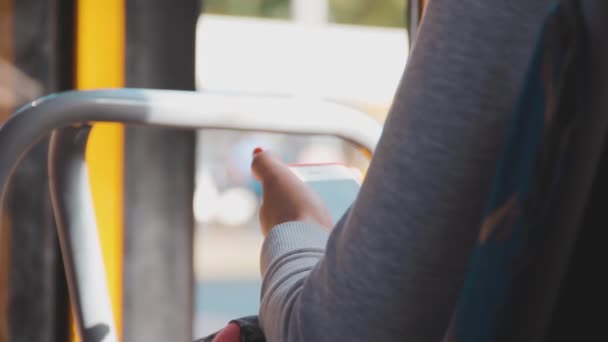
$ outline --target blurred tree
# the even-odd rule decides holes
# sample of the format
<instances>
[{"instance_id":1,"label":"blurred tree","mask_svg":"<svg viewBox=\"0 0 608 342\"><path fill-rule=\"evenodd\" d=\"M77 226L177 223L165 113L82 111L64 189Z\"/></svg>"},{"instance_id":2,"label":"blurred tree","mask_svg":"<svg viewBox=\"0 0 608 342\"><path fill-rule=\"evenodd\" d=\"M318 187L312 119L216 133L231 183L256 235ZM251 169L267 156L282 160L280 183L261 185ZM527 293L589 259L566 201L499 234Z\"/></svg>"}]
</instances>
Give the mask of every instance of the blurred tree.
<instances>
[{"instance_id":1,"label":"blurred tree","mask_svg":"<svg viewBox=\"0 0 608 342\"><path fill-rule=\"evenodd\" d=\"M337 23L359 25L379 26L390 27L405 27L406 8L407 0L328 0L331 21ZM205 13L272 18L277 18L286 19L290 18L290 0L203 0Z\"/></svg>"},{"instance_id":2,"label":"blurred tree","mask_svg":"<svg viewBox=\"0 0 608 342\"><path fill-rule=\"evenodd\" d=\"M347 24L376 26L395 27L405 27L405 17L407 0L329 0L331 19L333 22Z\"/></svg>"},{"instance_id":3,"label":"blurred tree","mask_svg":"<svg viewBox=\"0 0 608 342\"><path fill-rule=\"evenodd\" d=\"M204 0L203 3L205 13L228 15L276 18L288 19L290 16L290 0Z\"/></svg>"}]
</instances>

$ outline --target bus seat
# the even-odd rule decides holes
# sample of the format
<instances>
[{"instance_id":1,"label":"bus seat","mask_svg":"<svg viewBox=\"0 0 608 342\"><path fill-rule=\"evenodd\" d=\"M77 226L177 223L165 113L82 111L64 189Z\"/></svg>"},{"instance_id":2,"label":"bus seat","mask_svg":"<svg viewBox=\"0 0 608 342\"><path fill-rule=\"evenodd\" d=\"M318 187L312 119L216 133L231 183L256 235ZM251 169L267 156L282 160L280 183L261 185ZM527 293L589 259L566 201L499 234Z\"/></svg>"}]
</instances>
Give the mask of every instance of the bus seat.
<instances>
[{"instance_id":1,"label":"bus seat","mask_svg":"<svg viewBox=\"0 0 608 342\"><path fill-rule=\"evenodd\" d=\"M582 291L586 285L562 286L577 281L574 266L592 268L599 274L600 266L594 268L577 260L570 264L572 251L585 250L580 244L594 239L578 240L587 213L597 207L593 202L605 195L605 187L594 189L594 184L606 184L598 170L600 159L606 159L604 148L608 124L607 79L606 68L608 57L606 44L601 44L608 36L608 3L602 0L555 1L544 22L519 100L514 109L512 124L507 135L480 230L478 245L473 252L460 299L445 337L445 341L536 341L559 336L561 327L582 312L569 312L567 302L575 302L573 291ZM585 333L579 329L577 340ZM585 228L600 227L594 224Z\"/></svg>"}]
</instances>

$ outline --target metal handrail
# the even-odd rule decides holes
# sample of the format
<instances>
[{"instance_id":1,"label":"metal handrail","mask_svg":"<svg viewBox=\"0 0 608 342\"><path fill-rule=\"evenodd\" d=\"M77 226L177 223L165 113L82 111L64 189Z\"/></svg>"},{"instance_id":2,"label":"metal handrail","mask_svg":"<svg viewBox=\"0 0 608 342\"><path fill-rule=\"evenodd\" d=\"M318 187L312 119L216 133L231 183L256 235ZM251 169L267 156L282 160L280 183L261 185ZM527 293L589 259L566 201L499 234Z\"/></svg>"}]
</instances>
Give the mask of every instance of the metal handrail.
<instances>
[{"instance_id":1,"label":"metal handrail","mask_svg":"<svg viewBox=\"0 0 608 342\"><path fill-rule=\"evenodd\" d=\"M211 128L267 132L336 136L372 152L378 141L382 130L381 125L364 113L348 106L326 101L285 97L249 96L178 91L137 89L116 89L78 92L74 91L46 96L21 108L0 128L0 217L5 214L4 205L12 174L29 149L39 140L54 131L49 149L49 170L51 197L71 299L80 336L83 342L113 342L117 340L98 238L84 155L90 122L118 122L130 124L195 129Z\"/></svg>"}]
</instances>

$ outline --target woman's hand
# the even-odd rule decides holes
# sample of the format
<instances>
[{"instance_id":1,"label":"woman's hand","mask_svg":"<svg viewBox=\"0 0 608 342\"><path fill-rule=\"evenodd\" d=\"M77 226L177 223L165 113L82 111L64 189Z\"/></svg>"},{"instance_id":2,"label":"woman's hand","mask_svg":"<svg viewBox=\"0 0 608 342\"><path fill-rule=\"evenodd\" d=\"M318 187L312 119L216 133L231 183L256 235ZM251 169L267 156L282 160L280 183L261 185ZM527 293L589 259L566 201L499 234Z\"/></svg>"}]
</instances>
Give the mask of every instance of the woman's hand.
<instances>
[{"instance_id":1,"label":"woman's hand","mask_svg":"<svg viewBox=\"0 0 608 342\"><path fill-rule=\"evenodd\" d=\"M271 229L279 224L291 221L303 221L321 225L331 230L333 224L329 212L320 199L311 189L289 170L287 166L272 154L257 147L253 153L252 170L254 177L261 182L263 189L263 200L259 216L263 233L265 237Z\"/></svg>"}]
</instances>

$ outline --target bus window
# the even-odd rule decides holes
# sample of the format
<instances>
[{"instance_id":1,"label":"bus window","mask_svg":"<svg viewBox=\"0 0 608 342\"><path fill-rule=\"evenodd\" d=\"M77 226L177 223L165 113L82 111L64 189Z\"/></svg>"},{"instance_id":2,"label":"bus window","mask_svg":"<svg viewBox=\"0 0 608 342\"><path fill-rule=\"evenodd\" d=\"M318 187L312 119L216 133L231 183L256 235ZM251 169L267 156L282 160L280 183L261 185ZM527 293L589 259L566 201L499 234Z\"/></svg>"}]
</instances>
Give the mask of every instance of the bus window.
<instances>
[{"instance_id":1,"label":"bus window","mask_svg":"<svg viewBox=\"0 0 608 342\"><path fill-rule=\"evenodd\" d=\"M229 93L237 96L276 95L311 99L327 99L363 109L380 122L385 119L407 58L408 42L405 26L405 0L370 0L350 1L328 0L211 0L205 2L204 12L199 19L196 42L196 84L199 91ZM366 158L348 144L330 137L298 137L281 135L206 130L198 133L194 211L196 220L194 254L196 300L194 336L203 336L220 328L231 318L257 313L259 301L259 248L262 242L257 219L257 212L260 201L260 186L250 176L251 151L257 146L273 150L289 162L299 163L320 162L341 162L364 169L368 166ZM290 113L281 113L288 121Z\"/></svg>"}]
</instances>

